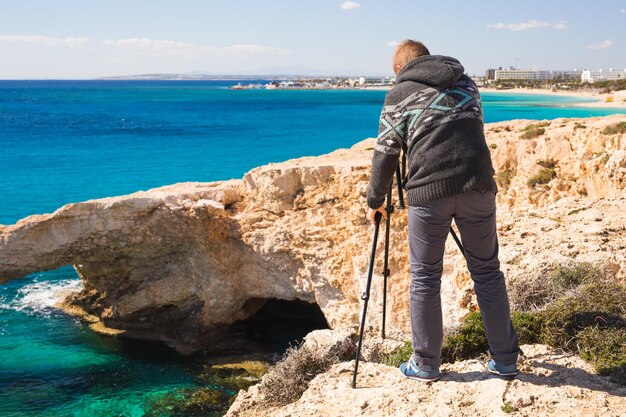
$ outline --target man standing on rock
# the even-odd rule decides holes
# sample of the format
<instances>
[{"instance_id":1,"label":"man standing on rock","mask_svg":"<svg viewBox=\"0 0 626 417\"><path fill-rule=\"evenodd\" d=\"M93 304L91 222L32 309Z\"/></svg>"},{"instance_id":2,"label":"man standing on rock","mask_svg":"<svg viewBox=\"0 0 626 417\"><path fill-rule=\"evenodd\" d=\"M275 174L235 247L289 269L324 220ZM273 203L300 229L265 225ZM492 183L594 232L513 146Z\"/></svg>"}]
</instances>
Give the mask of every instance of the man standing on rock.
<instances>
[{"instance_id":1,"label":"man standing on rock","mask_svg":"<svg viewBox=\"0 0 626 417\"><path fill-rule=\"evenodd\" d=\"M380 121L380 127L372 162L372 175L367 193L368 217L373 224L376 211L386 215L383 205L397 167L400 153L404 149L408 162L407 188L411 280L410 289L410 309L413 356L399 367L405 377L428 381L439 380L443 334L440 289L445 242L454 218L462 238L468 267L472 278L488 341L491 358L487 365L489 372L505 376L517 374L518 339L511 322L508 296L498 257L495 196L497 189L489 150L485 140L481 102L477 86L464 74L464 68L456 58L431 54L421 42L405 40L396 47L393 59L393 68L397 76L395 85L386 95Z\"/></svg>"}]
</instances>

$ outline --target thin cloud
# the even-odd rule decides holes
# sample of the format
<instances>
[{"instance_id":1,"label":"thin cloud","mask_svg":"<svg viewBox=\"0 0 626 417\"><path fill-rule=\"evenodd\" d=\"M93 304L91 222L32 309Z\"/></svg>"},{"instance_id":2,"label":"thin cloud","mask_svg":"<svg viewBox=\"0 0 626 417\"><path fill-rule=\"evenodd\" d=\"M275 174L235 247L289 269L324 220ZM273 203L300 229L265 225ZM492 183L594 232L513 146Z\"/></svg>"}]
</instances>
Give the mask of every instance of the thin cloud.
<instances>
[{"instance_id":1,"label":"thin cloud","mask_svg":"<svg viewBox=\"0 0 626 417\"><path fill-rule=\"evenodd\" d=\"M130 49L150 49L160 51L164 51L189 50L200 46L190 43L173 41L169 40L156 40L145 38L125 38L127 39L111 40L106 40L102 42L102 45L109 46L115 46Z\"/></svg>"},{"instance_id":2,"label":"thin cloud","mask_svg":"<svg viewBox=\"0 0 626 417\"><path fill-rule=\"evenodd\" d=\"M290 51L282 48L267 46L252 44L236 44L232 46L208 48L214 52L223 53L253 54L283 55L290 54Z\"/></svg>"},{"instance_id":3,"label":"thin cloud","mask_svg":"<svg viewBox=\"0 0 626 417\"><path fill-rule=\"evenodd\" d=\"M398 45L398 42L393 40L387 43L387 46L392 47L394 47Z\"/></svg>"},{"instance_id":4,"label":"thin cloud","mask_svg":"<svg viewBox=\"0 0 626 417\"><path fill-rule=\"evenodd\" d=\"M47 46L79 46L90 42L90 38L86 37L68 37L64 38L40 36L36 35L0 35L0 42L11 43L29 43Z\"/></svg>"},{"instance_id":5,"label":"thin cloud","mask_svg":"<svg viewBox=\"0 0 626 417\"><path fill-rule=\"evenodd\" d=\"M523 31L533 29L547 28L561 30L567 29L566 22L561 21L553 23L550 23L538 20L529 20L529 21L517 23L501 23L491 24L487 25L487 28L496 29L503 29L513 31Z\"/></svg>"},{"instance_id":6,"label":"thin cloud","mask_svg":"<svg viewBox=\"0 0 626 417\"><path fill-rule=\"evenodd\" d=\"M343 10L351 10L356 9L361 7L362 6L358 3L351 1L343 1L345 2L341 3L340 8Z\"/></svg>"},{"instance_id":7,"label":"thin cloud","mask_svg":"<svg viewBox=\"0 0 626 417\"><path fill-rule=\"evenodd\" d=\"M613 46L613 42L612 41L607 39L596 43L593 43L587 46L587 49L598 50L611 48Z\"/></svg>"},{"instance_id":8,"label":"thin cloud","mask_svg":"<svg viewBox=\"0 0 626 417\"><path fill-rule=\"evenodd\" d=\"M620 8L620 13L626 13L626 8L622 8L621 10Z\"/></svg>"},{"instance_id":9,"label":"thin cloud","mask_svg":"<svg viewBox=\"0 0 626 417\"><path fill-rule=\"evenodd\" d=\"M288 50L276 47L267 46L252 44L237 44L221 47L216 47L185 42L169 40L157 40L145 38L128 38L116 40L106 40L102 42L102 45L122 48L135 51L146 54L163 55L171 55L175 54L186 55L199 55L208 53L212 53L222 55L228 54L233 55L285 55L291 53Z\"/></svg>"}]
</instances>

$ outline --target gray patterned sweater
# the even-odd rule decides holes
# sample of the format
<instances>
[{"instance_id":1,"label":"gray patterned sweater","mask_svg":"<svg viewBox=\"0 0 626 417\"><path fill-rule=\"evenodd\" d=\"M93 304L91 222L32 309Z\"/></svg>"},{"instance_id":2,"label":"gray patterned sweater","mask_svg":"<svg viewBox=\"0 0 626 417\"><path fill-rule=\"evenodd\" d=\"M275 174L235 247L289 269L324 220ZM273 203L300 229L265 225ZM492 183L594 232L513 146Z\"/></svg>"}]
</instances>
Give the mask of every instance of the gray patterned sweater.
<instances>
[{"instance_id":1,"label":"gray patterned sweater","mask_svg":"<svg viewBox=\"0 0 626 417\"><path fill-rule=\"evenodd\" d=\"M406 186L409 205L417 205L473 190L497 192L490 153L485 140L481 101L477 87L470 78L463 74L464 68L455 58L436 55L417 57L405 66L397 76L396 84L386 95L380 118L379 132L372 162L372 172L367 194L367 205L374 209L382 206L396 171L401 150L407 155L408 171Z\"/></svg>"}]
</instances>

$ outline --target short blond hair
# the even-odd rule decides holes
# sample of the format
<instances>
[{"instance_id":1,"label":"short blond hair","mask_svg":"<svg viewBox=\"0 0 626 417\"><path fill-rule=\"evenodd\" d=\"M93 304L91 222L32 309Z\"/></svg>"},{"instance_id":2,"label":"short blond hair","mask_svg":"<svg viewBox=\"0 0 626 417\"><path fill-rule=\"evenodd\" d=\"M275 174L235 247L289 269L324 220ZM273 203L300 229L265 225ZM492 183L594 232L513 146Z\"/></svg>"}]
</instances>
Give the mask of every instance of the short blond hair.
<instances>
[{"instance_id":1,"label":"short blond hair","mask_svg":"<svg viewBox=\"0 0 626 417\"><path fill-rule=\"evenodd\" d=\"M398 71L395 69L399 66L401 68L411 61L420 56L430 55L428 48L421 42L413 40L407 39L398 44L395 49L393 59L393 67L394 71Z\"/></svg>"}]
</instances>

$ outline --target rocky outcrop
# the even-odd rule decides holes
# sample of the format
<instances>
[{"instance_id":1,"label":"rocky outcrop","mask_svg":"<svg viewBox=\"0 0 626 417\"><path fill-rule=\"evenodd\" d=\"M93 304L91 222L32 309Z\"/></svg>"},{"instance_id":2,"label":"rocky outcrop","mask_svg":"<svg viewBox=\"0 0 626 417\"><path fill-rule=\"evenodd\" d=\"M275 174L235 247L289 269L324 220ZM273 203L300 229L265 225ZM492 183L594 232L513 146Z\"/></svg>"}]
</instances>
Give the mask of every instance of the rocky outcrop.
<instances>
[{"instance_id":1,"label":"rocky outcrop","mask_svg":"<svg viewBox=\"0 0 626 417\"><path fill-rule=\"evenodd\" d=\"M130 337L164 340L184 353L221 344L227 326L254 313L269 298L317 302L331 327L356 324L360 315L359 296L364 287L373 229L366 220L365 194L369 178L374 139L369 139L320 157L306 157L254 168L240 180L205 183L182 183L121 196L69 204L50 214L29 216L12 225L0 226L0 282L71 263L85 284L83 291L68 298L68 303L100 318L104 326L122 331ZM618 280L626 277L626 199L624 192L626 173L626 146L623 135L602 135L603 127L625 119L624 115L589 119L558 119L545 126L545 133L531 139L518 139L530 121L512 121L488 125L486 129L500 185L498 198L501 259L508 279L539 273L553 263L571 259L605 262ZM398 211L392 217L388 314L390 331L407 331L409 274L406 211ZM460 253L450 239L447 246L442 290L446 323L453 324L476 307L469 276ZM379 242L368 322L373 327L380 325L383 238ZM553 166L554 176L548 183L529 186L526 182L545 165Z\"/></svg>"},{"instance_id":2,"label":"rocky outcrop","mask_svg":"<svg viewBox=\"0 0 626 417\"><path fill-rule=\"evenodd\" d=\"M617 417L622 416L626 407L626 388L612 384L606 378L596 375L589 365L575 355L542 345L522 345L524 356L520 361L520 375L511 380L493 377L485 371L484 363L478 360L470 360L442 365L442 379L434 383L425 383L405 378L395 368L371 362L364 362L360 365L356 389L351 388L354 361L338 363L311 381L308 388L299 400L284 406L268 406L263 400L259 384L240 392L226 416L231 417L258 417L271 415L277 417L300 416L423 416L434 417L441 416L478 417L504 416L508 413L518 416L598 416Z\"/></svg>"},{"instance_id":3,"label":"rocky outcrop","mask_svg":"<svg viewBox=\"0 0 626 417\"><path fill-rule=\"evenodd\" d=\"M607 135L602 133L606 126L625 120L626 116L611 116L613 117L582 119L558 119L550 121L512 121L488 124L485 130L492 152L492 157L497 174L496 179L500 187L498 198L501 207L531 206L540 207L565 197L614 198L621 196L626 186L626 136L622 134ZM548 184L529 187L527 181L543 170L553 168L556 176ZM526 139L521 138L533 125L537 130L537 136Z\"/></svg>"}]
</instances>

